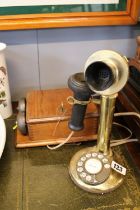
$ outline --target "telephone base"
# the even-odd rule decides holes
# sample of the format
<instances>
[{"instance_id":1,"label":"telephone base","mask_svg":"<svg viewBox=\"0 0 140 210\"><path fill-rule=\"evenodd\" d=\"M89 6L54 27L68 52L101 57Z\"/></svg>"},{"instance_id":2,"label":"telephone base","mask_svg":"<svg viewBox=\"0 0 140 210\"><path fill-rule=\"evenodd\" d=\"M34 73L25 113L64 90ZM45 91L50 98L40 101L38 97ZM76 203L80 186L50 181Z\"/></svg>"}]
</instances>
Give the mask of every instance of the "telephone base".
<instances>
[{"instance_id":1,"label":"telephone base","mask_svg":"<svg viewBox=\"0 0 140 210\"><path fill-rule=\"evenodd\" d=\"M69 168L69 173L71 177L71 178L76 185L86 191L93 193L97 193L101 194L110 192L114 190L120 186L122 184L123 180L123 176L112 169L110 167L110 172L106 179L104 180L103 181L104 172L100 177L102 178L102 182L94 183L89 184L89 183L84 181L79 175L79 173L77 170L77 164L79 161L79 159L81 163L81 157L85 156L89 154L93 154L97 151L96 147L90 147L81 150L74 155L71 160ZM108 156L107 157L110 162L112 161L112 155ZM92 175L88 175L87 178L92 177ZM94 169L97 171L98 169L98 167ZM87 165L85 170L88 169ZM88 162L90 161L85 161ZM84 171L83 174L85 173ZM89 160L88 158L87 160Z\"/></svg>"}]
</instances>

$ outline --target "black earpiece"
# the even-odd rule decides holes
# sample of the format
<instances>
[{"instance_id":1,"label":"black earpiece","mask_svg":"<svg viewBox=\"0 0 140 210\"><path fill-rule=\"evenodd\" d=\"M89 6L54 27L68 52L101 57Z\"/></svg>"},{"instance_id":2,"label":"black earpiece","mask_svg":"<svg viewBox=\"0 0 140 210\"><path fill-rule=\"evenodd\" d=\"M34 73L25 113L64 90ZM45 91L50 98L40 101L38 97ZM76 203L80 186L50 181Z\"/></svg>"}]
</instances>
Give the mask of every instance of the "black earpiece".
<instances>
[{"instance_id":1,"label":"black earpiece","mask_svg":"<svg viewBox=\"0 0 140 210\"><path fill-rule=\"evenodd\" d=\"M86 111L87 106L86 102L83 106L82 102L90 101L89 100L92 92L91 91L87 85L84 79L84 73L77 73L73 75L68 79L68 84L69 88L73 91L74 99L75 99L80 103L76 103L73 105L71 118L68 125L71 130L78 131L83 129L84 127L84 123L83 123Z\"/></svg>"}]
</instances>

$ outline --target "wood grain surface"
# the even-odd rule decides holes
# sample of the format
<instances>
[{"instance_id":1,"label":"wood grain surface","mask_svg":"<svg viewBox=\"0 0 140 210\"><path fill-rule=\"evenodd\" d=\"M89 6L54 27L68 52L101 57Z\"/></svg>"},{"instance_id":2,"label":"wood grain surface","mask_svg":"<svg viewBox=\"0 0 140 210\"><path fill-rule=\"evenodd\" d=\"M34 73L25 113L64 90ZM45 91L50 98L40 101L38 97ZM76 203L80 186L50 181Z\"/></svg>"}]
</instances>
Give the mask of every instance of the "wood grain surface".
<instances>
[{"instance_id":1,"label":"wood grain surface","mask_svg":"<svg viewBox=\"0 0 140 210\"><path fill-rule=\"evenodd\" d=\"M113 25L125 25L136 24L138 20L138 18L140 2L139 0L128 0L127 3L127 7L125 11L121 11L115 12L117 11L103 12L84 12L64 13L60 13L54 14L56 13L48 14L40 14L10 15L1 15L0 18L0 30L8 30L25 29L46 28L51 28L72 27L84 26Z\"/></svg>"},{"instance_id":2,"label":"wood grain surface","mask_svg":"<svg viewBox=\"0 0 140 210\"><path fill-rule=\"evenodd\" d=\"M70 120L72 109L72 105L68 104L67 99L68 96L72 96L72 92L67 88L61 89L55 89L38 91L34 91L28 92L26 99L26 119L28 130L28 136L23 136L17 129L16 147L41 146L49 144L56 144L60 143L66 139L71 132L71 131L68 127L68 121ZM93 103L90 103L87 108L86 114L84 122L84 129L81 131L75 132L69 142L75 142L91 140L95 139L97 136L99 110L98 106Z\"/></svg>"}]
</instances>

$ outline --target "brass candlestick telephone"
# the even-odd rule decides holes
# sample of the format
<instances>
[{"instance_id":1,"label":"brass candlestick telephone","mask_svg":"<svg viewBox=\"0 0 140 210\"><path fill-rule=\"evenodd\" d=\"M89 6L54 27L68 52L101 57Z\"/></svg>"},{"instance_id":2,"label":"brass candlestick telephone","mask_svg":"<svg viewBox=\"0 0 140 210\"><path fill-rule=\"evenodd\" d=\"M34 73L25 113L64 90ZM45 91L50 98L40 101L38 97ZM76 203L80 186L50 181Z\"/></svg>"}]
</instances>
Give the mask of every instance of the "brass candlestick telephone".
<instances>
[{"instance_id":1,"label":"brass candlestick telephone","mask_svg":"<svg viewBox=\"0 0 140 210\"><path fill-rule=\"evenodd\" d=\"M110 146L110 139L112 127L112 123L115 105L117 94L124 86L127 82L129 73L127 59L116 52L108 50L102 50L96 52L89 57L85 65L85 69L84 73L78 73L73 75L69 78L68 83L69 87L73 90L74 94L74 100L78 101L73 105L72 116L69 125L69 129L76 131L83 129L83 123L84 117L86 110L87 105L92 93L100 94L101 98L100 105L100 117L98 131L97 144L95 147L91 147L83 149L76 153L71 160L69 170L70 175L75 184L81 188L87 191L95 193L103 193L111 191L117 188L121 184L124 176L111 169L111 163L113 159L113 155Z\"/></svg>"}]
</instances>

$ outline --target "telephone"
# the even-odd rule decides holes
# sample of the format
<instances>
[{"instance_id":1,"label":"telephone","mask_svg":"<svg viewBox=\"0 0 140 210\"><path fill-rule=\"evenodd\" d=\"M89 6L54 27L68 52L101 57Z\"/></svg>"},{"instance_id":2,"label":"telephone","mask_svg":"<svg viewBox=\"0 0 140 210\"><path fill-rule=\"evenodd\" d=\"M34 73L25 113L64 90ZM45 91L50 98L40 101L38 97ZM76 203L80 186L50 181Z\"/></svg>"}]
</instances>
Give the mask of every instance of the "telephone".
<instances>
[{"instance_id":1,"label":"telephone","mask_svg":"<svg viewBox=\"0 0 140 210\"><path fill-rule=\"evenodd\" d=\"M114 51L108 50L101 50L92 54L87 60L84 69L84 73L77 73L71 76L68 80L68 84L69 88L73 91L74 95L74 100L76 100L73 106L71 119L69 123L69 128L74 131L82 130L84 126L84 117L88 103L91 98L92 94L95 93L100 95L100 117L98 129L97 141L97 145L94 147L85 148L79 151L72 157L69 168L69 172L72 179L76 185L85 190L94 193L104 193L109 192L115 189L120 186L123 180L123 175L118 173L110 167L113 160L113 154L110 145L110 139L112 127L112 124L115 106L115 102L117 97L117 93L124 87L128 79L129 73L128 62L126 58L118 53Z\"/></svg>"}]
</instances>

